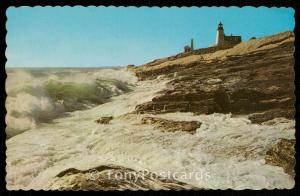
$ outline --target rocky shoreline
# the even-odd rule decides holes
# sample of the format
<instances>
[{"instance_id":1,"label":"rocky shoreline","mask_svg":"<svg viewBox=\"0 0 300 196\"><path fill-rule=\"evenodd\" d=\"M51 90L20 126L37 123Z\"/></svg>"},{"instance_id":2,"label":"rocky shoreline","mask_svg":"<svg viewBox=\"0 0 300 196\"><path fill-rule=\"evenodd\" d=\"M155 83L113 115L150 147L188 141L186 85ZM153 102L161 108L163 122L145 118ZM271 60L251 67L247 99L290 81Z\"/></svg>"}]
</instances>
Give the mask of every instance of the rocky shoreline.
<instances>
[{"instance_id":1,"label":"rocky shoreline","mask_svg":"<svg viewBox=\"0 0 300 196\"><path fill-rule=\"evenodd\" d=\"M294 36L291 31L242 43L232 48L211 53L199 54L190 53L157 60L138 67L130 66L120 74L135 79L129 92L111 98L109 102L84 110L70 112L68 116L57 119L52 123L46 123L15 136L7 140L6 179L8 189L13 190L43 189L48 190L133 190L164 189L168 190L197 189L284 189L294 187L294 147L295 141L294 112L294 69L293 46ZM183 173L203 171L209 173L209 178L199 180L194 176L188 179L182 177L177 180L162 177L154 174L167 171ZM120 180L116 178L108 178L108 174L123 174L142 171L149 171L148 175L133 181Z\"/></svg>"}]
</instances>

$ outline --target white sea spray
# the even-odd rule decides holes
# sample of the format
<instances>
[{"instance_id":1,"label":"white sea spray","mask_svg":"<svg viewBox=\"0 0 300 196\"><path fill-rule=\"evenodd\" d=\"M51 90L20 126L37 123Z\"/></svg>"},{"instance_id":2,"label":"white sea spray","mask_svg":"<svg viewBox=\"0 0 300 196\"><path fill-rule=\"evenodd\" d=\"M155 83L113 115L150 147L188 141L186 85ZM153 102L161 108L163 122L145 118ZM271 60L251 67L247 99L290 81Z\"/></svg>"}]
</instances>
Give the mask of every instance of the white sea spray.
<instances>
[{"instance_id":1,"label":"white sea spray","mask_svg":"<svg viewBox=\"0 0 300 196\"><path fill-rule=\"evenodd\" d=\"M7 129L6 129L8 137L10 137L34 127L41 122L45 122L50 121L60 116L66 112L74 111L79 109L83 109L104 103L113 96L121 94L130 91L130 85L135 84L136 78L129 73L122 70L111 69L85 70L72 69L64 70L26 70L18 69L16 70L8 70L8 75L6 83L7 98L6 103L7 116L6 117Z\"/></svg>"}]
</instances>

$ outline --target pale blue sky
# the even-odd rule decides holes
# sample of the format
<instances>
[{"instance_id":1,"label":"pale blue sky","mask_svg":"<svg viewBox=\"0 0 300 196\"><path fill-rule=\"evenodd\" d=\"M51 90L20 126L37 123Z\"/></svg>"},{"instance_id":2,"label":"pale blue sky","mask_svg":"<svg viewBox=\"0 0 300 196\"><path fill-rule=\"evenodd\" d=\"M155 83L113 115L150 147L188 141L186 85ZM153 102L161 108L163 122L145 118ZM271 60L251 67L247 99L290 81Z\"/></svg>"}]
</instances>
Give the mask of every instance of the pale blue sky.
<instances>
[{"instance_id":1,"label":"pale blue sky","mask_svg":"<svg viewBox=\"0 0 300 196\"><path fill-rule=\"evenodd\" d=\"M140 65L155 59L179 53L183 50L184 45L188 44L191 38L194 38L196 48L208 47L215 42L217 24L222 21L226 34L242 35L243 42L252 37L259 37L294 29L294 10L290 8L258 8L246 7L242 8L232 7L228 8L206 7L178 8L174 7L168 8L150 8L144 7L140 8L130 7L78 7L31 7L9 8L7 12L8 21L6 26L8 33L6 38L7 44L6 56L8 60L6 64L7 67L89 67L112 66L124 66L128 64Z\"/></svg>"}]
</instances>

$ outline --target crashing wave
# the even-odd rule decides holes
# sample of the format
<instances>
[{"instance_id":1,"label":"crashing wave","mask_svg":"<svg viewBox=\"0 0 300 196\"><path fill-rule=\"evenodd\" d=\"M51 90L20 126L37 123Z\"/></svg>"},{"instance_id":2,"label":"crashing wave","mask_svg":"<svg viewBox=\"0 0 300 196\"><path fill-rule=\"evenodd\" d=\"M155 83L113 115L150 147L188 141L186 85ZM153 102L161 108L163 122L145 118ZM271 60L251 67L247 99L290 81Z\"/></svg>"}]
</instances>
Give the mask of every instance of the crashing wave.
<instances>
[{"instance_id":1,"label":"crashing wave","mask_svg":"<svg viewBox=\"0 0 300 196\"><path fill-rule=\"evenodd\" d=\"M36 127L38 123L47 122L72 111L89 108L106 102L112 97L130 91L130 87L135 81L133 77L131 78L127 76L122 78L123 70L109 70L110 75L106 70L90 70L84 71L70 70L67 72L50 71L45 69L43 70L8 70L8 75L6 87L7 95L6 107L7 111L6 121L7 125L6 131L8 138L25 131Z\"/></svg>"}]
</instances>

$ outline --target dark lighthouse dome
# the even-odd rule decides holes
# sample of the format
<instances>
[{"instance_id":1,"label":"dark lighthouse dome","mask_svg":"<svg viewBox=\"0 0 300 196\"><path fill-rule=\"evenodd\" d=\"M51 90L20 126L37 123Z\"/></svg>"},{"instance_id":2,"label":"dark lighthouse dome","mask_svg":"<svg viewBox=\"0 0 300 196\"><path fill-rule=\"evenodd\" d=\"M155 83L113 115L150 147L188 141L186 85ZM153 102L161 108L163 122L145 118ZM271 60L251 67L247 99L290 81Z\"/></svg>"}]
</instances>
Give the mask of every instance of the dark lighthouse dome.
<instances>
[{"instance_id":1,"label":"dark lighthouse dome","mask_svg":"<svg viewBox=\"0 0 300 196\"><path fill-rule=\"evenodd\" d=\"M220 22L218 25L218 30L223 30L223 24Z\"/></svg>"}]
</instances>

